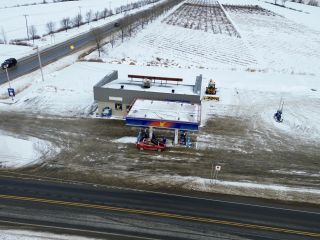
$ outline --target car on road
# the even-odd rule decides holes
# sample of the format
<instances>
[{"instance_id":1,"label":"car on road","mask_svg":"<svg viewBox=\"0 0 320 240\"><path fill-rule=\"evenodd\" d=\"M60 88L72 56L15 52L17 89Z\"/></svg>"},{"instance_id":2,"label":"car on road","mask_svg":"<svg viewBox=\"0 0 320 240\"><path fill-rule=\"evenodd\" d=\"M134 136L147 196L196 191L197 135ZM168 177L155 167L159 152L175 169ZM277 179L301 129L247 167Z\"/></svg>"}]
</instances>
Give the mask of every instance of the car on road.
<instances>
[{"instance_id":1,"label":"car on road","mask_svg":"<svg viewBox=\"0 0 320 240\"><path fill-rule=\"evenodd\" d=\"M151 139L144 138L143 140L136 143L136 147L141 150L155 150L159 152L164 151L166 147L167 146L163 143L159 142L155 143L156 142L149 140Z\"/></svg>"},{"instance_id":2,"label":"car on road","mask_svg":"<svg viewBox=\"0 0 320 240\"><path fill-rule=\"evenodd\" d=\"M16 66L17 62L18 61L14 58L8 58L10 59L6 59L1 65L1 67L4 71L4 69L9 68Z\"/></svg>"}]
</instances>

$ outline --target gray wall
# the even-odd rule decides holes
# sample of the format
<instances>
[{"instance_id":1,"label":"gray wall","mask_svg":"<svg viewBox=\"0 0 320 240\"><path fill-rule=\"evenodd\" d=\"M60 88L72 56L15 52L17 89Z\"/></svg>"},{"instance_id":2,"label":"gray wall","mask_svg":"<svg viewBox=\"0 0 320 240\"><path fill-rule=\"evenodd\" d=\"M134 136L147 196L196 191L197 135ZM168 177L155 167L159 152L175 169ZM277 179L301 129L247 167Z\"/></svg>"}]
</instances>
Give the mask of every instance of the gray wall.
<instances>
[{"instance_id":1,"label":"gray wall","mask_svg":"<svg viewBox=\"0 0 320 240\"><path fill-rule=\"evenodd\" d=\"M113 71L111 74L107 75L100 81L93 87L95 88L99 88L114 80L116 80L118 77L118 71Z\"/></svg>"}]
</instances>

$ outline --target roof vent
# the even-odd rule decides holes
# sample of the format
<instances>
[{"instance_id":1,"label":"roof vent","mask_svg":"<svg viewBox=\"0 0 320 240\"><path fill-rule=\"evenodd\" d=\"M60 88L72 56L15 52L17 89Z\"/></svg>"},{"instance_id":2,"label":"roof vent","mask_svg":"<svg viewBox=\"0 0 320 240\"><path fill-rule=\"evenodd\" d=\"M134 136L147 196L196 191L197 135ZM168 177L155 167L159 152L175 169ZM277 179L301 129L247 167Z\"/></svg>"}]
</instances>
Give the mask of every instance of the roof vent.
<instances>
[{"instance_id":1,"label":"roof vent","mask_svg":"<svg viewBox=\"0 0 320 240\"><path fill-rule=\"evenodd\" d=\"M142 83L142 88L150 88L151 86L151 81L148 79L144 79Z\"/></svg>"}]
</instances>

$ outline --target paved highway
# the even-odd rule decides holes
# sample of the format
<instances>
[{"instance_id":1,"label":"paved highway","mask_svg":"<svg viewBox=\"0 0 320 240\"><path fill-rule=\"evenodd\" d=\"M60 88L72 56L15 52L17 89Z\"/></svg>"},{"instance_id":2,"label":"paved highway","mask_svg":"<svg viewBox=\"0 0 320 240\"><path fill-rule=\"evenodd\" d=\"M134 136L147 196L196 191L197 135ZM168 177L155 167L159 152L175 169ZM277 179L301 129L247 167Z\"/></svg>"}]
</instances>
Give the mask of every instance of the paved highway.
<instances>
[{"instance_id":1,"label":"paved highway","mask_svg":"<svg viewBox=\"0 0 320 240\"><path fill-rule=\"evenodd\" d=\"M258 200L242 199L239 203L230 196L229 200L199 198L124 189L74 184L58 183L26 179L0 177L0 224L17 224L48 228L52 230L61 228L65 231L76 231L77 235L81 232L88 235L93 234L100 237L110 235L133 238L137 237L145 239L261 239L320 239L320 210L312 208L296 208L290 205L260 202ZM222 234L219 238L216 233Z\"/></svg>"},{"instance_id":2,"label":"paved highway","mask_svg":"<svg viewBox=\"0 0 320 240\"><path fill-rule=\"evenodd\" d=\"M83 34L56 45L47 48L40 51L42 64L44 66L72 53L80 50L88 46L93 44L95 37L91 32L87 32ZM35 50L35 53L18 60L18 63L16 67L8 69L9 75L10 80L12 80L23 75L31 72L39 68L38 56ZM107 24L101 27L100 27L102 36L106 36L116 29L114 26L115 21ZM5 70L0 70L0 84L7 82L7 78ZM69 48L73 44L74 49Z\"/></svg>"}]
</instances>

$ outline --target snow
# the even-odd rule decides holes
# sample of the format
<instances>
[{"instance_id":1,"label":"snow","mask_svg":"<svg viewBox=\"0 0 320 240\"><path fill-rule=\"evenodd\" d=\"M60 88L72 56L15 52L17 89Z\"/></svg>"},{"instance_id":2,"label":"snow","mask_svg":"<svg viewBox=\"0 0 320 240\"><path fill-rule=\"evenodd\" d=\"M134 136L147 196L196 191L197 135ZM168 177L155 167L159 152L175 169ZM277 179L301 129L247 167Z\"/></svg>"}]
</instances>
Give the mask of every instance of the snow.
<instances>
[{"instance_id":1,"label":"snow","mask_svg":"<svg viewBox=\"0 0 320 240\"><path fill-rule=\"evenodd\" d=\"M113 81L103 86L105 88L116 89L120 89L121 85L123 85L125 90L134 90L152 92L159 93L157 92L166 93L172 93L172 90L174 90L176 94L182 94L195 95L197 94L193 92L193 85L186 85L184 84L184 80L180 82L174 84L169 82L167 83L164 81L160 81L158 80L154 82L153 80L151 83L151 87L146 89L141 87L142 85L143 79L139 80L125 80L126 78L125 79L121 78ZM190 80L185 80L185 82L192 82L192 80L195 82L195 79L188 79ZM161 77L165 77L166 76L158 75Z\"/></svg>"},{"instance_id":2,"label":"snow","mask_svg":"<svg viewBox=\"0 0 320 240\"><path fill-rule=\"evenodd\" d=\"M41 159L42 155L47 157L54 153L57 153L59 150L54 147L51 143L32 137L27 137L23 140L21 137L11 136L4 132L0 131L0 166L8 168L15 168L37 163Z\"/></svg>"},{"instance_id":3,"label":"snow","mask_svg":"<svg viewBox=\"0 0 320 240\"><path fill-rule=\"evenodd\" d=\"M210 30L192 29L194 25L203 24L203 15L200 22L196 18L189 21L188 25L184 25L179 22L170 22L171 16L175 19L182 16L179 6L171 10L165 15L141 31L133 38L115 48L111 48L109 45L105 46L105 53L102 59L109 63L123 63L147 66L170 66L187 68L226 69L234 69L248 71L278 72L294 74L320 75L320 57L319 40L320 29L316 30L311 28L308 20L297 23L301 14L313 16L311 22L319 22L320 11L308 14L289 10L280 11L278 7L257 1L240 1L224 0L220 3L237 4L253 3L261 5L267 9L273 11L278 14L268 15L261 11L253 14L248 12L226 10L227 16L225 20L233 23L235 28L239 31L241 38L220 34L215 34ZM96 52L90 56L94 59ZM296 18L291 17L293 11ZM303 15L300 19L305 19Z\"/></svg>"},{"instance_id":4,"label":"snow","mask_svg":"<svg viewBox=\"0 0 320 240\"><path fill-rule=\"evenodd\" d=\"M129 113L128 113L127 117L134 118L145 119L158 120L175 121L180 122L199 123L199 105L195 104L176 102L172 102L151 100L137 99L133 105Z\"/></svg>"},{"instance_id":5,"label":"snow","mask_svg":"<svg viewBox=\"0 0 320 240\"><path fill-rule=\"evenodd\" d=\"M117 143L127 143L125 144L130 143L136 143L137 139L138 138L134 137L126 136L127 137L122 137L118 139L113 140L112 142Z\"/></svg>"},{"instance_id":6,"label":"snow","mask_svg":"<svg viewBox=\"0 0 320 240\"><path fill-rule=\"evenodd\" d=\"M183 177L179 176L178 178L185 178L185 180L191 181L194 183L204 187L207 185L213 184L217 186L227 186L232 187L247 188L261 190L269 190L285 192L307 193L311 193L315 194L320 195L320 191L319 189L307 188L299 188L281 185L265 184L260 184L252 182L239 182L233 181L215 180L207 179L196 177Z\"/></svg>"},{"instance_id":7,"label":"snow","mask_svg":"<svg viewBox=\"0 0 320 240\"><path fill-rule=\"evenodd\" d=\"M5 60L9 58L13 57L18 59L33 52L31 48L29 47L14 45L8 45L0 44L0 64Z\"/></svg>"},{"instance_id":8,"label":"snow","mask_svg":"<svg viewBox=\"0 0 320 240\"><path fill-rule=\"evenodd\" d=\"M26 87L26 89L16 96L14 104L10 105L5 105L2 107L18 111L25 111L37 113L44 113L54 115L72 116L87 115L90 111L91 106L93 102L93 86L98 82L111 71L102 69L91 63L80 62L45 75L45 81L42 82L40 79L34 83ZM17 85L13 81L12 86L16 88ZM4 96L6 90L5 86L3 86ZM11 100L7 99L7 104L10 104Z\"/></svg>"},{"instance_id":9,"label":"snow","mask_svg":"<svg viewBox=\"0 0 320 240\"><path fill-rule=\"evenodd\" d=\"M275 6L274 5L265 3L259 2L262 6L291 20L299 24L302 24L311 28L317 31L320 31L319 19L320 13L320 7L315 7L297 3L291 2L286 2L286 7L288 7L302 11L300 13L289 9ZM275 2L270 0L266 2L270 2L274 3Z\"/></svg>"},{"instance_id":10,"label":"snow","mask_svg":"<svg viewBox=\"0 0 320 240\"><path fill-rule=\"evenodd\" d=\"M0 9L0 31L2 27L5 31L8 39L27 38L26 26L24 14L28 14L28 26L34 25L37 30L37 35L41 36L47 32L46 23L53 21L55 24L56 28L60 28L60 21L65 17L70 17L71 19L81 11L82 15L85 16L86 12L92 10L93 12L100 11L111 6L113 10L117 7L127 4L127 0L110 0L106 1L96 0L83 0L79 1L70 1L53 3L51 0L46 4L41 4L26 6L21 6L17 8L4 8ZM35 0L30 0L29 3L40 2ZM9 2L4 0L3 0L0 2ZM14 6L13 2L9 5ZM135 2L134 0L129 2ZM27 1L24 1L25 4Z\"/></svg>"},{"instance_id":11,"label":"snow","mask_svg":"<svg viewBox=\"0 0 320 240\"><path fill-rule=\"evenodd\" d=\"M89 238L77 236L66 235L62 235L45 232L32 231L22 230L15 230L11 229L3 230L4 229L0 230L0 239L3 240L53 240L51 239L60 240L87 240L92 239L94 238Z\"/></svg>"}]
</instances>

